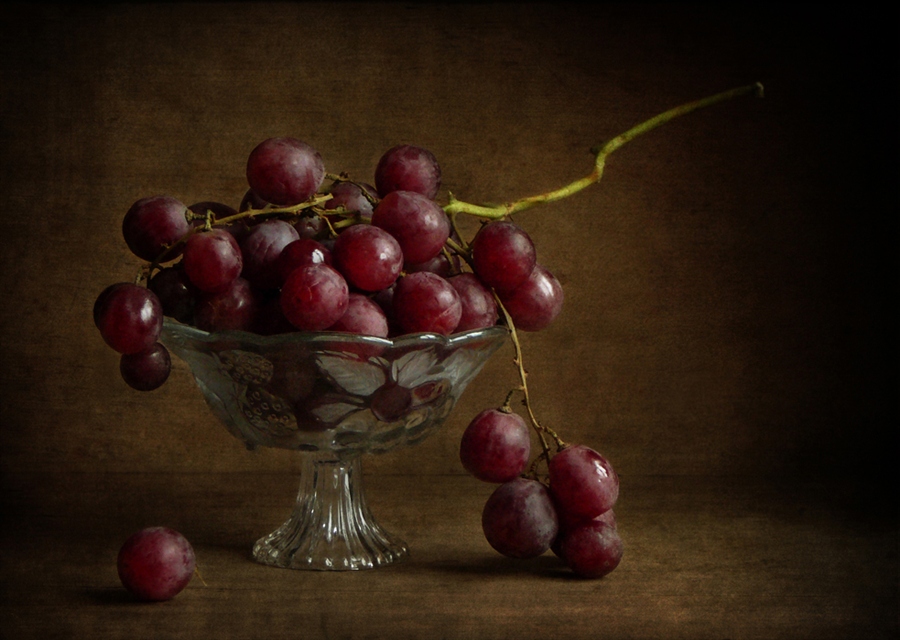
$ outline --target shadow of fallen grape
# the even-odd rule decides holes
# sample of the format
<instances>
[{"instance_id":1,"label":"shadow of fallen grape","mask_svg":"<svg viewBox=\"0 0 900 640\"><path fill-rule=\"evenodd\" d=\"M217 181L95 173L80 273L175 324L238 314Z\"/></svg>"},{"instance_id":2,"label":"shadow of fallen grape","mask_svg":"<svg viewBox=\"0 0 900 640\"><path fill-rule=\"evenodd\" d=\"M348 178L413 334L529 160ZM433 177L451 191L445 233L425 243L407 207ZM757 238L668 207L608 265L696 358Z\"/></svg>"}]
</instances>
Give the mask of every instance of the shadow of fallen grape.
<instances>
[{"instance_id":1,"label":"shadow of fallen grape","mask_svg":"<svg viewBox=\"0 0 900 640\"><path fill-rule=\"evenodd\" d=\"M115 605L145 605L159 604L144 602L139 600L126 590L120 587L114 588L88 588L84 590L86 597L95 604L106 606Z\"/></svg>"}]
</instances>

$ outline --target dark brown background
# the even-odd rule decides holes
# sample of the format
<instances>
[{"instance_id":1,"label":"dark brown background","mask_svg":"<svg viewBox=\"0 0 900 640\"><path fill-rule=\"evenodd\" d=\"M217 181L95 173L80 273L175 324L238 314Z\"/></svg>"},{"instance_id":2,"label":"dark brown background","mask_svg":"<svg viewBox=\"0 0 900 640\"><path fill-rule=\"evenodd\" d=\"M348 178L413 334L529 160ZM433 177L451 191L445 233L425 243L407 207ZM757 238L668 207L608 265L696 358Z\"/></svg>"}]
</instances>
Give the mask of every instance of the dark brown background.
<instances>
[{"instance_id":1,"label":"dark brown background","mask_svg":"<svg viewBox=\"0 0 900 640\"><path fill-rule=\"evenodd\" d=\"M160 637L279 636L298 630L327 637L373 635L475 637L564 633L642 637L897 637L896 400L897 27L894 13L821 13L799 8L725 9L688 5L601 5L272 3L114 4L99 5L4 4L0 60L3 225L0 234L0 362L2 471L5 508L2 623L11 637L124 637L129 624L155 628ZM446 192L468 201L499 201L547 191L590 172L590 147L674 105L757 80L766 85L766 99L744 98L685 117L634 141L611 157L603 182L563 202L520 214L544 262L564 283L567 303L555 326L523 339L537 413L567 440L583 442L606 453L622 476L621 516L628 553L621 569L600 583L561 582L553 569L520 570L496 560L481 538L477 516L489 488L465 476L456 457L457 438L474 412L500 402L516 379L509 350L501 351L467 392L444 430L419 447L365 460L379 514L410 541L415 555L405 567L357 576L287 575L250 564L245 550L285 516L296 487L297 456L283 451L248 452L212 418L180 361L165 387L147 395L130 390L118 379L117 358L100 340L89 316L95 296L109 283L133 277L138 265L120 238L121 217L135 199L156 193L236 204L245 191L244 164L251 148L267 136L292 135L314 144L330 169L369 181L380 153L399 141L425 145L441 160ZM162 609L130 607L119 594L112 556L131 529L163 520L184 529L206 559L208 589L196 586Z\"/></svg>"}]
</instances>

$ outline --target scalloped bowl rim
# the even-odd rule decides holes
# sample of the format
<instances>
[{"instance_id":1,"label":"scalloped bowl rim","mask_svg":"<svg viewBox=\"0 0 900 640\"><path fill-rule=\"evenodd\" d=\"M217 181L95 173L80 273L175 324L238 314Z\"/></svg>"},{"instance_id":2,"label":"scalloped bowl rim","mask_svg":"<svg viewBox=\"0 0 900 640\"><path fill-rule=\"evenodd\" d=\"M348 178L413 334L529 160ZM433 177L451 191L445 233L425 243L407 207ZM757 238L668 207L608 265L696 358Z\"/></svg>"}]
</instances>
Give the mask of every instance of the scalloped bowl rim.
<instances>
[{"instance_id":1,"label":"scalloped bowl rim","mask_svg":"<svg viewBox=\"0 0 900 640\"><path fill-rule=\"evenodd\" d=\"M162 328L177 332L203 342L216 342L226 340L234 340L242 342L251 342L260 346L267 346L293 344L361 344L377 346L393 349L426 344L438 344L446 348L455 348L474 341L504 337L510 334L509 328L499 324L484 328L447 335L425 332L405 334L394 338L388 338L332 331L300 331L266 335L240 330L229 330L210 332L165 317Z\"/></svg>"}]
</instances>

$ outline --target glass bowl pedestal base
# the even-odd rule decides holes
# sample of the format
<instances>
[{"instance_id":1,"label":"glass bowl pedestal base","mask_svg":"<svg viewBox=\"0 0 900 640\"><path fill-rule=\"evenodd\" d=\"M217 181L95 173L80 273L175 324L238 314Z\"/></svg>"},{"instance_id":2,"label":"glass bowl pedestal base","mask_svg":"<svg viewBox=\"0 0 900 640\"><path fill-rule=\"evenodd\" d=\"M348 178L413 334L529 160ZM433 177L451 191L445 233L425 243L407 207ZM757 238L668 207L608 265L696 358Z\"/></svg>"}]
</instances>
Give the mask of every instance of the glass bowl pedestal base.
<instances>
[{"instance_id":1,"label":"glass bowl pedestal base","mask_svg":"<svg viewBox=\"0 0 900 640\"><path fill-rule=\"evenodd\" d=\"M324 570L355 570L385 566L408 556L407 545L386 532L374 519L366 503L362 484L361 457L419 443L443 425L462 393L510 333L502 325L453 335L413 334L392 340L338 333L291 333L267 336L235 331L209 333L166 319L160 340L171 352L187 363L208 405L232 435L244 442L248 448L271 447L295 450L303 457L300 490L290 518L278 529L256 542L252 556L261 563L284 568Z\"/></svg>"},{"instance_id":2,"label":"glass bowl pedestal base","mask_svg":"<svg viewBox=\"0 0 900 640\"><path fill-rule=\"evenodd\" d=\"M403 560L409 554L407 545L383 529L373 517L367 505L362 485L361 459L357 456L348 460L318 459L313 454L304 454L300 489L294 509L289 519L275 531L257 541L253 549L253 557L261 563L283 568L323 570L353 570L374 568Z\"/></svg>"}]
</instances>

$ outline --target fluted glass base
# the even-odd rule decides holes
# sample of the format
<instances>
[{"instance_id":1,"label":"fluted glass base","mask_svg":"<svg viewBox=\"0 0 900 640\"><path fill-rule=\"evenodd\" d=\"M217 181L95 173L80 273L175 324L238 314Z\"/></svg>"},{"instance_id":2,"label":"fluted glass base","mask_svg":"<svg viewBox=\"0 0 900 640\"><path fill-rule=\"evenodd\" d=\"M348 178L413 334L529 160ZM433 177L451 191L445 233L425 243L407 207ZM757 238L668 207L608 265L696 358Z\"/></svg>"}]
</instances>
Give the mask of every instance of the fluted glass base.
<instances>
[{"instance_id":1,"label":"fluted glass base","mask_svg":"<svg viewBox=\"0 0 900 640\"><path fill-rule=\"evenodd\" d=\"M257 541L252 554L258 562L283 568L318 570L358 570L379 567L400 561L408 555L407 545L389 534L376 522L368 508L363 491L360 458L354 457L348 460L324 459L305 453L299 493L292 515L280 528Z\"/></svg>"}]
</instances>

